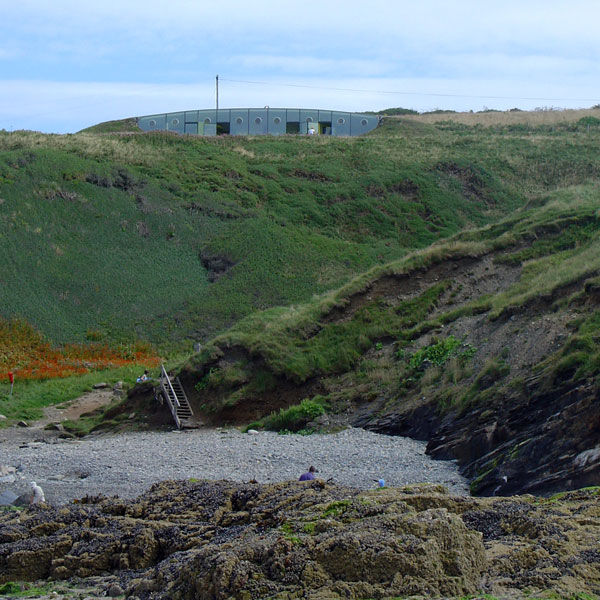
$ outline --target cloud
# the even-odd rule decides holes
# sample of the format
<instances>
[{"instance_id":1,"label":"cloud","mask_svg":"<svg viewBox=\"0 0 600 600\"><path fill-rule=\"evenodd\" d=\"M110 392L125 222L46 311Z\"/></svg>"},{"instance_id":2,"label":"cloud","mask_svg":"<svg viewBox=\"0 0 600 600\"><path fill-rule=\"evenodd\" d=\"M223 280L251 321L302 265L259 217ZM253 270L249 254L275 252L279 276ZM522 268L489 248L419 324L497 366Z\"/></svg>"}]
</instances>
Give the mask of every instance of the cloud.
<instances>
[{"instance_id":1,"label":"cloud","mask_svg":"<svg viewBox=\"0 0 600 600\"><path fill-rule=\"evenodd\" d=\"M242 69L264 72L273 72L308 75L334 75L338 77L342 75L361 76L379 76L394 69L393 63L383 61L346 58L320 58L308 55L290 56L285 56L262 54L264 55L239 55L231 58L230 62L237 70Z\"/></svg>"},{"instance_id":2,"label":"cloud","mask_svg":"<svg viewBox=\"0 0 600 600\"><path fill-rule=\"evenodd\" d=\"M213 103L215 73L221 75L223 101L231 106L302 105L364 110L404 104L422 110L433 106L479 108L480 96L515 97L512 106L524 107L518 97L562 98L600 98L600 38L597 34L600 5L586 0L571 0L568 5L561 0L507 0L483 3L479 0L425 0L411 4L386 0L288 0L284 2L272 0L225 0L215 3L188 0L105 0L101 2L23 0L19 3L5 3L0 28L0 70L4 97L0 97L0 128L18 119L26 127L68 130L111 118L209 106ZM369 92L354 92L317 88L365 89ZM285 87L282 82L306 87ZM48 96L47 107L40 101ZM262 82L270 85L238 82Z\"/></svg>"},{"instance_id":3,"label":"cloud","mask_svg":"<svg viewBox=\"0 0 600 600\"><path fill-rule=\"evenodd\" d=\"M141 0L90 2L72 0L50 3L40 0L32 0L24 3L13 3L3 8L3 19L10 27L46 37L58 32L74 38L108 35L108 40L123 33L133 40L194 36L199 44L202 38L219 39L235 45L236 37L280 40L279 43L301 40L308 44L342 40L349 51L361 42L362 36L376 46L392 40L401 47L440 47L461 45L469 48L513 43L528 44L568 42L579 46L591 43L597 49L598 40L596 24L600 16L600 6L585 0L573 0L568 4L551 0L507 0L482 4L479 0L459 0L455 2L424 0L407 8L406 3L372 0L368 3L357 0L288 0L284 2L272 0L258 0L252 3L240 0L222 0L218 3L200 2L189 0Z\"/></svg>"},{"instance_id":4,"label":"cloud","mask_svg":"<svg viewBox=\"0 0 600 600\"><path fill-rule=\"evenodd\" d=\"M12 46L14 47L0 47L0 61L10 59L14 59L18 57L20 53L18 47Z\"/></svg>"},{"instance_id":5,"label":"cloud","mask_svg":"<svg viewBox=\"0 0 600 600\"><path fill-rule=\"evenodd\" d=\"M132 83L26 81L24 80L0 81L3 93L0 97L0 129L18 129L22 128L61 133L73 132L100 122L156 113L197 108L199 104L212 103L214 96L214 85L155 85Z\"/></svg>"},{"instance_id":6,"label":"cloud","mask_svg":"<svg viewBox=\"0 0 600 600\"><path fill-rule=\"evenodd\" d=\"M503 53L461 54L442 55L437 58L438 67L448 74L463 76L482 76L490 79L499 78L510 78L523 81L540 80L547 82L578 78L582 75L592 76L596 78L600 76L600 64L596 61L583 57L570 57L547 55L523 55Z\"/></svg>"},{"instance_id":7,"label":"cloud","mask_svg":"<svg viewBox=\"0 0 600 600\"><path fill-rule=\"evenodd\" d=\"M513 83L509 80L422 78L296 78L293 86L286 85L286 81L273 79L262 84L224 80L220 84L220 106L224 108L245 107L299 107L361 111L401 106L422 111L443 108L462 111L472 109L479 110L486 106L499 109L507 109L516 106L529 110L542 105L578 108L592 105L595 83L575 89L567 82L559 86L534 81ZM148 84L117 82L65 82L12 80L0 82L3 93L0 97L0 129L32 129L46 132L71 133L100 122L128 117L213 107L215 102L214 80L199 84Z\"/></svg>"}]
</instances>

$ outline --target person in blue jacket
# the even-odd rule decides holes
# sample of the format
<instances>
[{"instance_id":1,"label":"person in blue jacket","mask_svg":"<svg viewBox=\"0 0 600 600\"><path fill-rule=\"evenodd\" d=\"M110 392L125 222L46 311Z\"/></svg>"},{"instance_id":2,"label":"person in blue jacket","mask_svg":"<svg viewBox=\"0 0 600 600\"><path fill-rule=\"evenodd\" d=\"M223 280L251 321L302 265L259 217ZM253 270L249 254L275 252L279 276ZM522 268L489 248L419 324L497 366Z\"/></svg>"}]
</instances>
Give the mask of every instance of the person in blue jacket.
<instances>
[{"instance_id":1,"label":"person in blue jacket","mask_svg":"<svg viewBox=\"0 0 600 600\"><path fill-rule=\"evenodd\" d=\"M304 473L300 476L299 481L305 481L314 480L315 478L315 473L317 472L314 466L311 465L308 470L308 471Z\"/></svg>"}]
</instances>

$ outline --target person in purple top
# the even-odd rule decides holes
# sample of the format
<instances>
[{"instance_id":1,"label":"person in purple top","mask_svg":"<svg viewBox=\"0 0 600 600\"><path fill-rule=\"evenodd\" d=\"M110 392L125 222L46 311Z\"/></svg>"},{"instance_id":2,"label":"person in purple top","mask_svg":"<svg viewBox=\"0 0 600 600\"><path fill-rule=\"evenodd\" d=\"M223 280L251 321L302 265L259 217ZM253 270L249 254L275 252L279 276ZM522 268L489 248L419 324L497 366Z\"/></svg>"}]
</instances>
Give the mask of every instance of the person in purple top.
<instances>
[{"instance_id":1,"label":"person in purple top","mask_svg":"<svg viewBox=\"0 0 600 600\"><path fill-rule=\"evenodd\" d=\"M310 466L307 472L304 473L300 476L299 481L305 481L314 480L315 478L315 473L317 472L314 466Z\"/></svg>"}]
</instances>

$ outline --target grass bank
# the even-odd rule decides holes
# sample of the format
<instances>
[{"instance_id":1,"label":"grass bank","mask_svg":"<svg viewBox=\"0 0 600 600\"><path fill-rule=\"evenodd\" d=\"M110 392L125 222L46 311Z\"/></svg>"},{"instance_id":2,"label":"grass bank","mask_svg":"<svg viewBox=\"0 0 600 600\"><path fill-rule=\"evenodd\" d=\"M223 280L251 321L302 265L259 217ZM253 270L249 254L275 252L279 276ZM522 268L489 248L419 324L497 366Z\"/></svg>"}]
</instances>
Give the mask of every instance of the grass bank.
<instances>
[{"instance_id":1,"label":"grass bank","mask_svg":"<svg viewBox=\"0 0 600 600\"><path fill-rule=\"evenodd\" d=\"M169 134L85 133L63 136L24 132L0 132L0 259L5 267L5 284L0 291L0 317L25 319L55 343L95 339L112 341L149 340L164 348L191 349L194 341L205 341L256 310L307 302L312 296L337 288L356 275L463 230L491 223L523 206L530 198L598 178L600 130L593 122L552 130L541 124L526 130L446 122L430 124L408 119L388 121L371 135L362 138L248 137L191 138ZM123 124L110 124L104 131L127 129Z\"/></svg>"}]
</instances>

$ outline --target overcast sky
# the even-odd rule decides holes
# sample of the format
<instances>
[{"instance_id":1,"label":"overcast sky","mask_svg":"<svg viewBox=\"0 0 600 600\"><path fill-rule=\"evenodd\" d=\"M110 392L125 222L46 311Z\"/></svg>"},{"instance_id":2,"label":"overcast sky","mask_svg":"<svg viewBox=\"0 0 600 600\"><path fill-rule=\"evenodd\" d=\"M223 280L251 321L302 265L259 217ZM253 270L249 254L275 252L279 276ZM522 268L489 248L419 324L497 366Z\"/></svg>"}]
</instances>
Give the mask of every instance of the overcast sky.
<instances>
[{"instance_id":1,"label":"overcast sky","mask_svg":"<svg viewBox=\"0 0 600 600\"><path fill-rule=\"evenodd\" d=\"M600 104L600 2L596 0L424 0L407 2L403 0L289 0L54 0L0 0L0 129L69 133L107 120L215 106L215 74L219 74L219 107L303 107L357 111L401 107L424 111L435 109L471 110L545 107L582 108Z\"/></svg>"}]
</instances>

